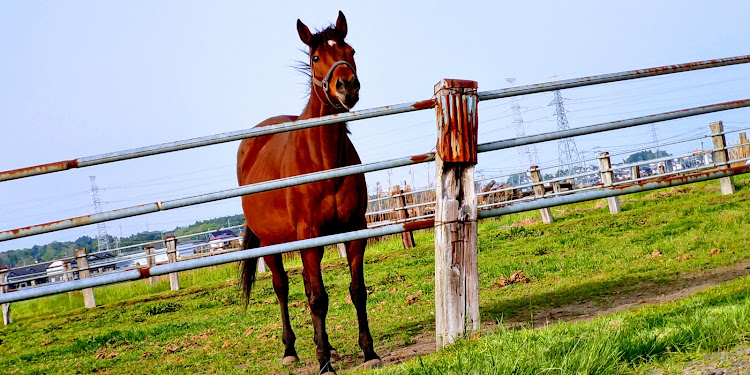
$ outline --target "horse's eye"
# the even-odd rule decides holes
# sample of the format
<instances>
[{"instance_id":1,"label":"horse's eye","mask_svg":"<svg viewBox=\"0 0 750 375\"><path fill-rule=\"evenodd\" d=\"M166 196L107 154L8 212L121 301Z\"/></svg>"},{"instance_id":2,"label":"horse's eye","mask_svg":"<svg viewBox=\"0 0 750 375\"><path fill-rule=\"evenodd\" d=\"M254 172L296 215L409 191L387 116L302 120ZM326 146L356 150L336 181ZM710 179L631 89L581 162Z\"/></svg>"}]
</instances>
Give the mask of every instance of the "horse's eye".
<instances>
[{"instance_id":1,"label":"horse's eye","mask_svg":"<svg viewBox=\"0 0 750 375\"><path fill-rule=\"evenodd\" d=\"M312 61L314 62L318 62L319 60L319 56L313 56Z\"/></svg>"}]
</instances>

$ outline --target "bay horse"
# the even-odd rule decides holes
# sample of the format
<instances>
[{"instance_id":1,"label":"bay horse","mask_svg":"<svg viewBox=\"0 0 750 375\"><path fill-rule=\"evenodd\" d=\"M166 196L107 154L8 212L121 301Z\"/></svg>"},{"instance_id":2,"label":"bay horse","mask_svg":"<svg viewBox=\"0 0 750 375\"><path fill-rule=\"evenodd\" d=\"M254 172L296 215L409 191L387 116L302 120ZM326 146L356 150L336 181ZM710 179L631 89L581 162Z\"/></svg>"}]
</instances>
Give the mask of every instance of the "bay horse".
<instances>
[{"instance_id":1,"label":"bay horse","mask_svg":"<svg viewBox=\"0 0 750 375\"><path fill-rule=\"evenodd\" d=\"M367 199L366 182L363 174L359 174L250 195L242 196L242 206L246 222L243 249L254 248L366 228L365 214ZM346 124L339 123L243 140L240 145L237 158L237 173L239 186L362 163L349 137ZM360 85L356 72L354 49L344 41L347 34L347 23L343 13L339 12L336 24L314 34L298 18L297 29L300 39L309 49L310 96L307 104L300 116L285 115L269 118L256 126L264 126L296 120L308 119L349 111L359 100ZM314 328L314 340L321 373L336 374L330 362L339 356L329 342L325 324L329 300L321 273L321 262L324 252L323 246L300 251L303 268L302 274ZM359 344L364 353L365 367L382 367L382 361L374 350L366 312L367 295L363 272L363 262L366 240L358 240L345 243L351 278L350 295L356 310L359 329ZM272 273L272 282L280 304L283 332L281 338L285 348L282 363L287 366L299 361L295 347L296 338L291 326L288 308L288 278L282 262L282 255L264 256L264 261ZM255 277L257 259L243 260L241 282L246 300L249 296Z\"/></svg>"}]
</instances>

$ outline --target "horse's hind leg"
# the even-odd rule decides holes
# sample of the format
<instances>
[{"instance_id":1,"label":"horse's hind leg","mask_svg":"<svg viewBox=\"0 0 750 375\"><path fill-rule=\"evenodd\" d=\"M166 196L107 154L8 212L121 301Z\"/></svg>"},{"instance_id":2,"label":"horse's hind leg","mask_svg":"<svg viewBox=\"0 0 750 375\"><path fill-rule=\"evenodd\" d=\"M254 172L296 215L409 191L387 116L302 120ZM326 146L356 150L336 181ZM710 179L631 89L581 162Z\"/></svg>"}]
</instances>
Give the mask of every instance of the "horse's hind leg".
<instances>
[{"instance_id":1,"label":"horse's hind leg","mask_svg":"<svg viewBox=\"0 0 750 375\"><path fill-rule=\"evenodd\" d=\"M291 326L288 307L289 284L287 274L283 266L282 255L278 254L277 255L265 256L264 261L272 273L273 286L278 299L281 311L283 332L281 338L285 348L282 364L286 365L290 365L299 361L296 351L295 346L296 337Z\"/></svg>"},{"instance_id":2,"label":"horse's hind leg","mask_svg":"<svg viewBox=\"0 0 750 375\"><path fill-rule=\"evenodd\" d=\"M324 251L323 247L305 249L301 251L301 255L303 264L303 276L305 284L305 289L310 307L314 330L314 341L317 347L316 356L319 362L320 366L319 374L332 373L336 373L331 365L331 355L333 351L328 339L325 322L328 309L329 298L324 285L320 266Z\"/></svg>"},{"instance_id":3,"label":"horse's hind leg","mask_svg":"<svg viewBox=\"0 0 750 375\"><path fill-rule=\"evenodd\" d=\"M375 352L373 346L373 340L370 332L366 307L367 295L366 286L364 281L363 262L365 247L366 243L365 240L357 240L346 243L347 253L347 258L351 274L350 295L356 309L359 328L359 343L364 355L364 367L368 368L379 367L383 366L381 359Z\"/></svg>"}]
</instances>

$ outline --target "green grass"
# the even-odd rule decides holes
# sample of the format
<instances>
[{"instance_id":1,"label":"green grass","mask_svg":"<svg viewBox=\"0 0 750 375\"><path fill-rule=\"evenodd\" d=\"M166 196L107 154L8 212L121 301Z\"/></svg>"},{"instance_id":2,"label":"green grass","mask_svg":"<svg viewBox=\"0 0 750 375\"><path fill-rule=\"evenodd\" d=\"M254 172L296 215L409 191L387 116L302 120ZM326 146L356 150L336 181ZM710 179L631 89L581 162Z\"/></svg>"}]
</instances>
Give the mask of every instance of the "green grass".
<instances>
[{"instance_id":1,"label":"green grass","mask_svg":"<svg viewBox=\"0 0 750 375\"><path fill-rule=\"evenodd\" d=\"M554 208L555 224L538 224L536 211L480 222L479 230L480 305L483 322L526 320L542 309L590 301L602 305L614 295L669 283L683 275L728 266L750 259L750 208L747 179L737 179L737 194L722 197L715 182L631 195L620 200L624 212L613 216L599 201ZM140 281L94 289L99 308L85 309L79 292L12 304L14 324L0 328L0 367L3 373L231 373L286 372L279 364L282 352L278 307L268 273L261 275L245 312L236 281L237 265L227 265L180 273L181 291L171 292L165 279L155 286ZM703 351L719 349L746 342L749 280L742 279L687 300L664 306L642 309L584 323L566 323L543 329L507 330L464 342L450 349L404 366L395 366L386 370L398 373L472 373L511 373L515 362L519 373L575 373L634 373L653 365ZM365 268L369 292L368 311L377 350L382 354L412 343L417 335L434 331L434 253L431 231L416 232L417 248L404 250L396 238L369 246ZM348 360L361 362L354 307L345 301L350 277L344 261L332 250L324 258L324 278L331 300L327 324L331 344ZM288 262L292 324L301 360L314 363L311 320L305 302L299 259ZM521 270L532 282L500 288L495 281ZM645 256L658 249L663 255L653 259ZM722 252L711 256L714 247ZM678 261L689 253L693 258ZM417 302L406 302L411 295Z\"/></svg>"},{"instance_id":2,"label":"green grass","mask_svg":"<svg viewBox=\"0 0 750 375\"><path fill-rule=\"evenodd\" d=\"M382 370L378 374L622 374L640 372L652 364L676 359L685 360L688 353L698 353L731 347L750 339L750 278L745 277L689 298L664 306L648 307L580 323L562 323L541 329L511 330L500 328L499 332L477 339L463 341L439 353L411 361L407 364Z\"/></svg>"}]
</instances>

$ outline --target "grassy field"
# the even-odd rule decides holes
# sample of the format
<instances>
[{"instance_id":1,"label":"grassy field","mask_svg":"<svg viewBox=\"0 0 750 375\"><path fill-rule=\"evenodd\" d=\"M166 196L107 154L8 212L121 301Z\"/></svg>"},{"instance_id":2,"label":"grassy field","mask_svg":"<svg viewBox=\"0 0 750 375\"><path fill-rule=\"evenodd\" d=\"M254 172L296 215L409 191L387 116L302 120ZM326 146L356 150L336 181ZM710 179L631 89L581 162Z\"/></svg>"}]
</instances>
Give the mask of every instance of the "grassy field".
<instances>
[{"instance_id":1,"label":"grassy field","mask_svg":"<svg viewBox=\"0 0 750 375\"><path fill-rule=\"evenodd\" d=\"M727 274L723 270L745 264L750 258L750 205L747 179L737 179L737 194L721 197L716 182L631 195L621 200L623 212L612 217L601 200L552 209L557 221L550 225L539 224L537 211L480 222L479 231L480 300L484 331L479 337L461 342L453 348L385 368L384 373L550 373L557 374L646 373L653 371L680 371L681 364L714 351L746 344L750 333L750 281L746 276L682 300L619 312L597 319L547 325L542 322L594 317L592 312L607 310L625 297L678 289L687 281ZM279 365L282 352L278 308L268 274L261 275L246 311L241 303L235 264L181 273L182 291L170 292L166 279L154 286L137 282L94 289L99 307L85 310L80 292L13 304L14 324L0 328L0 373L259 373L309 373L305 366L315 363L311 321L305 299L298 260L289 263L291 316L302 366L288 370ZM369 246L365 269L369 292L368 310L377 350L381 356L429 339L434 329L434 269L431 231L416 233L417 248L404 250L396 239ZM331 299L328 321L330 341L344 358L338 365L343 370L360 364L354 306L347 301L349 277L345 263L333 250L324 258L325 280ZM504 286L516 271L530 282Z\"/></svg>"}]
</instances>

